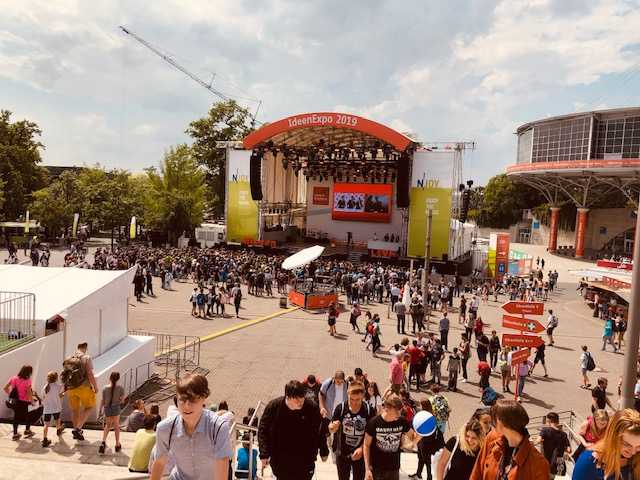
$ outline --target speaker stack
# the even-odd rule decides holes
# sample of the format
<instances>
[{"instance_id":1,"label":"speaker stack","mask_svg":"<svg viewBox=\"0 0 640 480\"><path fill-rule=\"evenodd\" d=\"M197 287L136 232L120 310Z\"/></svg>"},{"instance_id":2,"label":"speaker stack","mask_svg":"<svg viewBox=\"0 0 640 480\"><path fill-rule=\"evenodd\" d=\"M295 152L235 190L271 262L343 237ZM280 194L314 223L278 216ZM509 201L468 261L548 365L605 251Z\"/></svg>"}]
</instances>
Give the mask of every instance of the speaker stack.
<instances>
[{"instance_id":1,"label":"speaker stack","mask_svg":"<svg viewBox=\"0 0 640 480\"><path fill-rule=\"evenodd\" d=\"M261 180L262 177L261 172L262 162L262 158L258 153L253 153L250 158L250 183L251 195L254 200L259 201L263 199Z\"/></svg>"},{"instance_id":2,"label":"speaker stack","mask_svg":"<svg viewBox=\"0 0 640 480\"><path fill-rule=\"evenodd\" d=\"M405 153L403 153L398 161L396 191L396 204L398 208L408 208L410 203L409 190L410 190L409 179L409 156Z\"/></svg>"}]
</instances>

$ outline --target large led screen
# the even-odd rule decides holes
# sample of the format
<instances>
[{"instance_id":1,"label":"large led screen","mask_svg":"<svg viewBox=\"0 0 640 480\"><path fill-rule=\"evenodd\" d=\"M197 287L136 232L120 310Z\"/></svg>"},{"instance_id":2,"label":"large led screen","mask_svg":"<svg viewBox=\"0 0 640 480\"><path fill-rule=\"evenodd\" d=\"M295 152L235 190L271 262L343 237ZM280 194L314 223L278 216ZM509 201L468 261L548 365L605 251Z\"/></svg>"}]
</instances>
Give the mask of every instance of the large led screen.
<instances>
[{"instance_id":1,"label":"large led screen","mask_svg":"<svg viewBox=\"0 0 640 480\"><path fill-rule=\"evenodd\" d=\"M337 220L390 223L391 207L392 185L384 184L358 184L342 183L333 185L332 219Z\"/></svg>"}]
</instances>

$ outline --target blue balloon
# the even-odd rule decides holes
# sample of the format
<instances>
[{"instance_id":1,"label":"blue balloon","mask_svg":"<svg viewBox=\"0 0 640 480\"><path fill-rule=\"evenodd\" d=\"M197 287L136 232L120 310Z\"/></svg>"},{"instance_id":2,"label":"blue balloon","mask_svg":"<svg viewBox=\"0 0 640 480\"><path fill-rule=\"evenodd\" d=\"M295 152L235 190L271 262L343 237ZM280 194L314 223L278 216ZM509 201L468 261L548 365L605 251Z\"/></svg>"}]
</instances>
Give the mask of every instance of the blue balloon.
<instances>
[{"instance_id":1,"label":"blue balloon","mask_svg":"<svg viewBox=\"0 0 640 480\"><path fill-rule=\"evenodd\" d=\"M412 424L414 431L423 436L427 436L432 434L437 427L437 423L435 417L430 413L426 411L418 411L414 416L412 420Z\"/></svg>"}]
</instances>

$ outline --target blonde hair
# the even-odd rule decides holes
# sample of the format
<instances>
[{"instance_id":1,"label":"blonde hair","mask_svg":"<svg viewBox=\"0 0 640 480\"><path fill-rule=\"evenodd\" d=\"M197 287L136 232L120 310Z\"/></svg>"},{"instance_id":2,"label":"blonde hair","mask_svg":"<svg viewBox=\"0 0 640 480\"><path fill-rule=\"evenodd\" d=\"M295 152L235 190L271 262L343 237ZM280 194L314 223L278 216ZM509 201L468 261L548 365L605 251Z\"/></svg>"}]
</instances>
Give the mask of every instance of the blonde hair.
<instances>
[{"instance_id":1,"label":"blonde hair","mask_svg":"<svg viewBox=\"0 0 640 480\"><path fill-rule=\"evenodd\" d=\"M589 427L589 431L592 438L598 438L605 433L608 425L609 419L609 414L603 409L598 409L594 411L592 416L592 420ZM600 421L602 420L607 420L607 425L599 432L595 421Z\"/></svg>"},{"instance_id":2,"label":"blonde hair","mask_svg":"<svg viewBox=\"0 0 640 480\"><path fill-rule=\"evenodd\" d=\"M58 373L55 371L49 371L47 375L47 384L45 388L45 394L48 394L50 391L50 384L52 383L56 383L58 379Z\"/></svg>"},{"instance_id":3,"label":"blonde hair","mask_svg":"<svg viewBox=\"0 0 640 480\"><path fill-rule=\"evenodd\" d=\"M481 423L474 418L463 425L460 431L459 436L459 448L466 454L470 456L475 456L477 452L472 450L466 438L466 433L471 431L477 435L479 442L479 446L478 451L482 446L486 437L484 430Z\"/></svg>"},{"instance_id":4,"label":"blonde hair","mask_svg":"<svg viewBox=\"0 0 640 480\"><path fill-rule=\"evenodd\" d=\"M617 412L612 416L606 430L605 436L595 444L592 448L594 452L598 452L600 456L596 464L598 468L604 470L604 478L608 478L613 475L614 478L621 478L621 464L620 466L622 443L622 435L626 432L636 436L640 436L640 413L632 409L625 409ZM634 478L640 478L640 455L636 454L629 460L629 465L633 470Z\"/></svg>"}]
</instances>

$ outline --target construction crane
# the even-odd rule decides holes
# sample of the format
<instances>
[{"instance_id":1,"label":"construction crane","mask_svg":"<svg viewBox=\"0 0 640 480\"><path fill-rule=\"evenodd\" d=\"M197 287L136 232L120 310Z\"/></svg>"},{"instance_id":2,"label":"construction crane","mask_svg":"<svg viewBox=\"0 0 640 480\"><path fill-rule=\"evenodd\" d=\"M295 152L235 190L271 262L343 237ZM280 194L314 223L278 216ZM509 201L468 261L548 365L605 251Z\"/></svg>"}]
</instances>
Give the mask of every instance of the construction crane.
<instances>
[{"instance_id":1,"label":"construction crane","mask_svg":"<svg viewBox=\"0 0 640 480\"><path fill-rule=\"evenodd\" d=\"M197 82L219 97L225 101L230 101L231 99L226 95L213 88L210 83L204 81L175 61L169 56L158 49L129 30L122 26L118 27L125 33L131 36L139 42L162 58ZM256 100L259 103L255 114L247 113L251 121L251 125L253 128L256 124L262 124L256 118L262 101Z\"/></svg>"}]
</instances>

